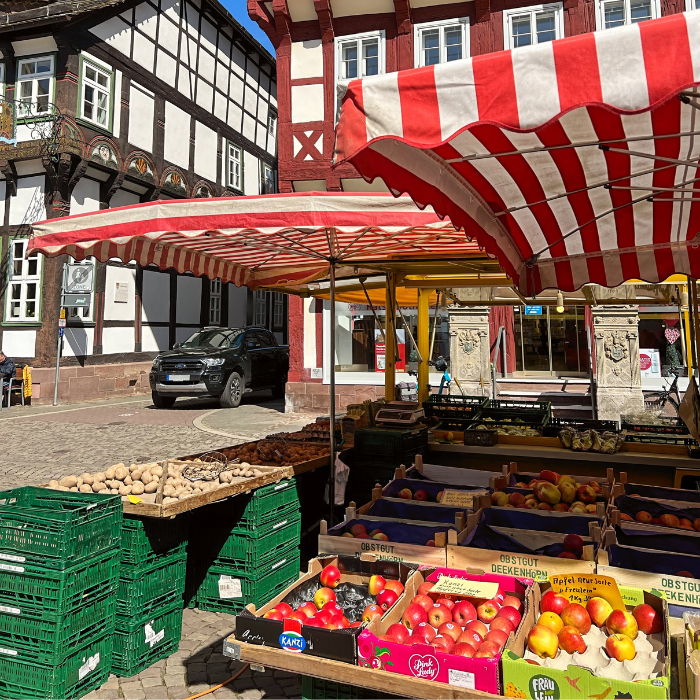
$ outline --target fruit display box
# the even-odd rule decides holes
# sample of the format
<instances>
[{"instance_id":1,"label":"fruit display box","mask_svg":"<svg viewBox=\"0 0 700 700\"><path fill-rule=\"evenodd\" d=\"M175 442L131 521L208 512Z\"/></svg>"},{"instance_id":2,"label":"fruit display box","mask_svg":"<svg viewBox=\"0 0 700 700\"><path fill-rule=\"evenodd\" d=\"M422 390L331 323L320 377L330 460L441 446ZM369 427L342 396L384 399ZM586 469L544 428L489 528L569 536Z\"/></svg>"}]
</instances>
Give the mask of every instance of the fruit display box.
<instances>
[{"instance_id":1,"label":"fruit display box","mask_svg":"<svg viewBox=\"0 0 700 700\"><path fill-rule=\"evenodd\" d=\"M507 486L508 465L503 465L502 473L490 471L450 467L425 463L420 455L417 455L414 465L407 469L403 467L396 470L396 478L406 478L414 480L422 480L446 483L452 486L465 486L495 490L499 483Z\"/></svg>"},{"instance_id":2,"label":"fruit display box","mask_svg":"<svg viewBox=\"0 0 700 700\"><path fill-rule=\"evenodd\" d=\"M373 576L380 576L388 582L394 580L405 586L414 569L403 564L378 561L374 556L356 557L330 556L309 560L308 571L290 586L258 610L251 604L236 616L235 634L236 641L282 649L291 653L300 653L355 664L357 660L357 638L363 629L372 629L381 617L363 623L361 618L365 611L367 602L376 598L368 592L364 594L358 589L368 587ZM291 620L264 617L283 603L299 609L305 602L313 603L314 596L322 588L321 575L327 566L336 567L340 573L338 601L342 599L349 607L343 609L350 624L360 622L360 626L334 629L312 626ZM399 605L403 593L397 596Z\"/></svg>"},{"instance_id":3,"label":"fruit display box","mask_svg":"<svg viewBox=\"0 0 700 700\"><path fill-rule=\"evenodd\" d=\"M662 621L662 628L660 633L639 638L639 645L654 651L640 651L635 649L635 658L640 657L640 662L650 660L652 654L656 654L656 676L652 679L632 681L636 668L630 661L618 661L601 651L595 656L591 647L585 653L588 658L579 660L584 654L573 653L568 664L562 663L563 650L559 649L554 659L534 660L535 655L528 650L528 636L540 616L540 603L543 597L551 588L550 583L535 583L533 590L533 612L517 630L511 644L501 657L502 675L505 696L536 700L564 698L579 699L631 698L643 700L665 700L669 697L670 681L671 653L667 603L661 596L651 592L638 590L637 594L639 601L650 606ZM590 628L595 634L606 635L594 625ZM628 613L636 606L627 606ZM557 667L542 665L552 663ZM647 654L650 659L643 659Z\"/></svg>"},{"instance_id":4,"label":"fruit display box","mask_svg":"<svg viewBox=\"0 0 700 700\"><path fill-rule=\"evenodd\" d=\"M685 612L683 617L684 628L683 633L683 653L681 657L679 649L679 683L682 683L682 663L685 668L685 678L688 698L697 700L700 696L700 614L693 612Z\"/></svg>"},{"instance_id":5,"label":"fruit display box","mask_svg":"<svg viewBox=\"0 0 700 700\"><path fill-rule=\"evenodd\" d=\"M605 478L597 476L574 474L559 474L550 470L544 470L538 473L528 472L520 472L516 462L509 463L508 480L508 486L513 488L517 484L528 484L536 480L544 479L550 481L553 477L570 477L578 484L590 484L592 481L599 485L600 491L597 495L607 502L610 498L616 482L612 468L607 468ZM558 478L553 482L557 484Z\"/></svg>"},{"instance_id":6,"label":"fruit display box","mask_svg":"<svg viewBox=\"0 0 700 700\"><path fill-rule=\"evenodd\" d=\"M459 531L456 525L430 521L415 521L398 518L387 518L356 514L351 506L346 512L346 521L330 529L325 520L321 522L319 538L319 554L334 554L359 557L364 554L375 554L380 560L445 567L448 542L457 544L460 532L466 533L470 525L475 526L481 516L482 511L467 514L464 530ZM345 537L345 533L352 534L352 537Z\"/></svg>"},{"instance_id":7,"label":"fruit display box","mask_svg":"<svg viewBox=\"0 0 700 700\"><path fill-rule=\"evenodd\" d=\"M437 504L442 502L445 491L460 491L461 504L473 511L488 504L491 498L485 500L485 496L490 496L491 489L478 486L457 485L444 482L396 478L381 489L378 485L373 491L373 500L380 497L395 498L408 501Z\"/></svg>"},{"instance_id":8,"label":"fruit display box","mask_svg":"<svg viewBox=\"0 0 700 700\"><path fill-rule=\"evenodd\" d=\"M643 526L652 531L662 532L668 535L700 531L700 503L689 501L674 501L667 499L645 497L635 494L630 495L622 494L614 498L614 502L608 510L608 518L611 523L634 522L635 526Z\"/></svg>"},{"instance_id":9,"label":"fruit display box","mask_svg":"<svg viewBox=\"0 0 700 700\"><path fill-rule=\"evenodd\" d=\"M502 649L509 650L514 638L513 631L532 624L532 581L522 580L509 576L487 575L481 576L454 569L421 567L407 582L403 599L376 624L361 633L358 640L359 665L385 671L496 694L501 692L499 661ZM432 624L439 612L428 613L422 601L412 603L417 597L426 598L424 584L436 583L443 577L473 583L473 593L484 584L496 584L493 588L503 595L514 596L520 603L521 619L503 625L504 629L493 627L497 608L481 609L486 598L447 594L447 599L468 601L456 617L438 627L437 636ZM484 641L474 625L463 632L461 623L481 626L483 632L488 626L501 630L500 643L491 639ZM450 625L463 641L455 643L449 648L435 640L450 637ZM426 605L431 611L445 607L443 603L437 604L438 597L428 591ZM479 646L488 642L501 650L482 648L484 655L477 657ZM449 610L449 618L464 603L458 603ZM412 629L412 636L406 636L401 627ZM478 614L491 622L474 621ZM420 622L426 614L429 622ZM447 615L443 609L440 614Z\"/></svg>"},{"instance_id":10,"label":"fruit display box","mask_svg":"<svg viewBox=\"0 0 700 700\"><path fill-rule=\"evenodd\" d=\"M509 575L543 581L552 575L567 573L594 573L596 569L595 553L602 538L602 520L593 515L499 507L492 507L482 510L482 517L474 528L466 530L457 537L457 542L448 542L447 553L447 567L461 569L480 570L485 573ZM567 536L579 535L578 547L567 546ZM568 551L573 554L575 549L576 556L569 558Z\"/></svg>"}]
</instances>

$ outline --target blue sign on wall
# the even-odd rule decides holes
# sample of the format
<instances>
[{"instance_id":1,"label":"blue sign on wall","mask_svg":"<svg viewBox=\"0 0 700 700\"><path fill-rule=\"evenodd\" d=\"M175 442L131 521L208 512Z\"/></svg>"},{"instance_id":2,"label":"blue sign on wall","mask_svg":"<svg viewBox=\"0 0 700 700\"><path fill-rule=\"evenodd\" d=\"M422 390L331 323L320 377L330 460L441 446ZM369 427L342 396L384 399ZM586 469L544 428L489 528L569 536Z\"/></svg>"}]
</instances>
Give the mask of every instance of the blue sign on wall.
<instances>
[{"instance_id":1,"label":"blue sign on wall","mask_svg":"<svg viewBox=\"0 0 700 700\"><path fill-rule=\"evenodd\" d=\"M540 305L541 306L525 306L525 315L542 315L542 308L544 308Z\"/></svg>"}]
</instances>

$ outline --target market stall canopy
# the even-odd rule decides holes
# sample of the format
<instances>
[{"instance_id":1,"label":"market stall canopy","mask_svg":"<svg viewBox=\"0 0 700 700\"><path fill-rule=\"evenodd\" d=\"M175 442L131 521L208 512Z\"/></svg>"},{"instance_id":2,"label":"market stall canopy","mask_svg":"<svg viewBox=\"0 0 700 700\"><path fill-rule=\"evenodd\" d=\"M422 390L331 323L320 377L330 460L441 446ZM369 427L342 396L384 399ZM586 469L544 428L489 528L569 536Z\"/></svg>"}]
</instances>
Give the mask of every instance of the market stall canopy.
<instances>
[{"instance_id":1,"label":"market stall canopy","mask_svg":"<svg viewBox=\"0 0 700 700\"><path fill-rule=\"evenodd\" d=\"M364 305L368 304L367 297L368 296L373 306L386 307L386 289L367 289L367 295L361 290L345 290L337 289L335 297L337 302L341 302L359 304ZM401 307L417 307L418 303L418 289L413 288L397 287L395 291L395 296L396 304ZM330 290L325 289L313 294L316 298L326 299L330 299ZM437 303L438 295L434 291L429 294L429 305L433 306Z\"/></svg>"},{"instance_id":2,"label":"market stall canopy","mask_svg":"<svg viewBox=\"0 0 700 700\"><path fill-rule=\"evenodd\" d=\"M496 257L526 297L548 288L572 292L590 281L610 288L632 278L659 283L675 272L700 277L700 138L700 91L700 12L692 12L513 50L351 82L345 95L337 135L336 161L350 161L369 182L380 176L394 194L408 193L420 207L431 205L439 215L445 216Z\"/></svg>"},{"instance_id":3,"label":"market stall canopy","mask_svg":"<svg viewBox=\"0 0 700 700\"><path fill-rule=\"evenodd\" d=\"M469 241L446 220L442 220L429 208L422 211L407 197L395 198L390 194L309 193L227 198L160 201L55 219L35 224L28 252L37 251L49 256L69 254L78 261L91 256L103 262L115 257L125 261L135 260L143 266L153 264L163 269L172 268L181 273L190 272L253 288L303 284L327 276L329 265L354 269L384 261L421 261L431 262L468 260L487 257L476 244Z\"/></svg>"}]
</instances>

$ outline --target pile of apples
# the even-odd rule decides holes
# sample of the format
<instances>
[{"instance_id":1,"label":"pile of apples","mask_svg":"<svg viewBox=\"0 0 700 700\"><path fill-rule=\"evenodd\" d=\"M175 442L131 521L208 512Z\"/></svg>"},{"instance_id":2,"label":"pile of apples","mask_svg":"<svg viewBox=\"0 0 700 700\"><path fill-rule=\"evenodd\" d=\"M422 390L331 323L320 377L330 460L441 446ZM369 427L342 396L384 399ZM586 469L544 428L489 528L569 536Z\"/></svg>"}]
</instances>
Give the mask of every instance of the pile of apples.
<instances>
[{"instance_id":1,"label":"pile of apples","mask_svg":"<svg viewBox=\"0 0 700 700\"><path fill-rule=\"evenodd\" d=\"M662 632L664 619L649 604L640 604L631 613L614 608L602 597L592 597L585 606L571 602L563 595L550 590L542 598L540 604L540 616L528 635L528 648L541 659L555 658L560 649L570 654L585 654L589 645L600 639L607 633L604 643L604 650L610 658L621 662L633 660L637 654L634 642L640 631L647 635ZM603 635L592 635L586 639L593 626L599 628Z\"/></svg>"},{"instance_id":2,"label":"pile of apples","mask_svg":"<svg viewBox=\"0 0 700 700\"><path fill-rule=\"evenodd\" d=\"M494 598L475 607L473 603L453 595L431 593L434 582L425 582L419 586L417 593L403 612L402 622L391 625L379 639L409 646L416 644L429 645L442 653L475 658L496 658L502 650L511 632L515 631L521 619L522 602L515 596L505 594L500 588Z\"/></svg>"},{"instance_id":3,"label":"pile of apples","mask_svg":"<svg viewBox=\"0 0 700 700\"><path fill-rule=\"evenodd\" d=\"M396 497L406 500L428 501L432 500L429 494L423 489L418 489L413 493L410 488L405 487L397 493ZM440 504L444 492L440 491L435 498L434 501Z\"/></svg>"},{"instance_id":4,"label":"pile of apples","mask_svg":"<svg viewBox=\"0 0 700 700\"><path fill-rule=\"evenodd\" d=\"M599 483L595 481L590 481L586 483L579 483L570 475L561 475L549 470L543 470L540 474L538 479L533 479L529 483L519 482L515 484L516 488L533 490L531 494L526 495L516 492L509 494L503 491L496 491L490 497L494 506L576 513L583 514L596 514L596 498L603 493Z\"/></svg>"},{"instance_id":5,"label":"pile of apples","mask_svg":"<svg viewBox=\"0 0 700 700\"><path fill-rule=\"evenodd\" d=\"M365 525L360 523L356 523L339 536L343 537L359 539L372 539L382 541L388 541L391 539L380 529L375 529L368 533ZM425 546L435 546L435 540L431 539L425 543Z\"/></svg>"},{"instance_id":6,"label":"pile of apples","mask_svg":"<svg viewBox=\"0 0 700 700\"><path fill-rule=\"evenodd\" d=\"M634 518L624 512L620 514L621 520L628 521L634 521L646 524L653 524L667 527L692 531L700 531L700 518L695 518L693 522L687 518L680 518L672 514L663 514L657 518L653 517L649 512L642 510L637 512Z\"/></svg>"},{"instance_id":7,"label":"pile of apples","mask_svg":"<svg viewBox=\"0 0 700 700\"><path fill-rule=\"evenodd\" d=\"M381 575L373 575L368 584L368 592L375 597L376 603L366 607L360 620L351 623L338 603L334 589L339 585L341 576L340 570L336 566L328 565L322 571L319 578L322 587L315 593L313 601L305 602L294 610L289 604L281 602L264 614L262 618L280 621L287 619L299 620L303 626L322 628L332 630L359 627L363 624L383 615L396 602L405 589L401 582L394 580L386 581Z\"/></svg>"}]
</instances>

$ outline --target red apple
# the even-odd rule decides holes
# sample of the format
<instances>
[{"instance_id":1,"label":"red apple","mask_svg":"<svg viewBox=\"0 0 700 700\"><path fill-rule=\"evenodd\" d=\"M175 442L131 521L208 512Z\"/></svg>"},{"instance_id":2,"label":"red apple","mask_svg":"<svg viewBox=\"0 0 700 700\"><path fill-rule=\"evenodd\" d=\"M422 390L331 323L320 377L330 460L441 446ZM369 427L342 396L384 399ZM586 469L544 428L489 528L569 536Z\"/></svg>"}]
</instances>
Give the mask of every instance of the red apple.
<instances>
[{"instance_id":1,"label":"red apple","mask_svg":"<svg viewBox=\"0 0 700 700\"><path fill-rule=\"evenodd\" d=\"M458 642L465 642L470 644L476 648L482 643L484 638L475 630L465 630L458 639Z\"/></svg>"},{"instance_id":2,"label":"red apple","mask_svg":"<svg viewBox=\"0 0 700 700\"><path fill-rule=\"evenodd\" d=\"M528 634L528 646L531 651L542 658L554 658L558 652L559 646L558 636L549 628L541 625L535 625Z\"/></svg>"},{"instance_id":3,"label":"red apple","mask_svg":"<svg viewBox=\"0 0 700 700\"><path fill-rule=\"evenodd\" d=\"M542 613L547 612L553 612L560 616L563 609L569 604L569 600L565 596L550 590L545 593L540 602L540 610Z\"/></svg>"},{"instance_id":4,"label":"red apple","mask_svg":"<svg viewBox=\"0 0 700 700\"><path fill-rule=\"evenodd\" d=\"M385 534L383 532L379 532L371 537L373 538L371 539L382 541L389 541L389 537Z\"/></svg>"},{"instance_id":5,"label":"red apple","mask_svg":"<svg viewBox=\"0 0 700 700\"><path fill-rule=\"evenodd\" d=\"M500 630L490 630L487 634L484 641L492 641L499 645L499 650L503 648L508 639L508 635L504 631Z\"/></svg>"},{"instance_id":6,"label":"red apple","mask_svg":"<svg viewBox=\"0 0 700 700\"><path fill-rule=\"evenodd\" d=\"M570 654L577 652L581 654L585 653L587 646L580 632L576 627L570 626L564 626L558 634L559 645L561 649Z\"/></svg>"},{"instance_id":7,"label":"red apple","mask_svg":"<svg viewBox=\"0 0 700 700\"><path fill-rule=\"evenodd\" d=\"M460 601L454 605L452 612L453 620L462 627L466 626L469 622L477 619L477 612L473 604L468 601Z\"/></svg>"},{"instance_id":8,"label":"red apple","mask_svg":"<svg viewBox=\"0 0 700 700\"><path fill-rule=\"evenodd\" d=\"M411 500L413 496L412 491L407 488L403 488L405 489L401 489L397 494L397 497L403 499L407 500Z\"/></svg>"},{"instance_id":9,"label":"red apple","mask_svg":"<svg viewBox=\"0 0 700 700\"><path fill-rule=\"evenodd\" d=\"M405 626L401 624L397 623L393 624L387 629L386 634L390 636L399 643L403 644L409 636L409 632Z\"/></svg>"},{"instance_id":10,"label":"red apple","mask_svg":"<svg viewBox=\"0 0 700 700\"><path fill-rule=\"evenodd\" d=\"M434 648L436 652L440 652L445 654L449 653L448 652L446 644L442 643L442 639L440 640L435 640L429 645Z\"/></svg>"},{"instance_id":11,"label":"red apple","mask_svg":"<svg viewBox=\"0 0 700 700\"><path fill-rule=\"evenodd\" d=\"M636 617L626 611L615 609L609 616L606 621L606 629L610 635L616 634L626 636L633 640L637 637L639 628Z\"/></svg>"},{"instance_id":12,"label":"red apple","mask_svg":"<svg viewBox=\"0 0 700 700\"><path fill-rule=\"evenodd\" d=\"M437 629L438 635L446 636L450 636L456 642L463 632L461 628L453 622L445 622Z\"/></svg>"},{"instance_id":13,"label":"red apple","mask_svg":"<svg viewBox=\"0 0 700 700\"><path fill-rule=\"evenodd\" d=\"M314 616L307 619L304 625L308 627L316 627L320 628L325 626L325 623L316 616Z\"/></svg>"},{"instance_id":14,"label":"red apple","mask_svg":"<svg viewBox=\"0 0 700 700\"><path fill-rule=\"evenodd\" d=\"M450 610L445 605L434 604L427 612L429 624L438 629L443 623L452 621L452 615Z\"/></svg>"},{"instance_id":15,"label":"red apple","mask_svg":"<svg viewBox=\"0 0 700 700\"><path fill-rule=\"evenodd\" d=\"M578 487L576 493L577 500L578 500L586 504L590 504L595 503L596 499L596 494L592 487L586 484Z\"/></svg>"},{"instance_id":16,"label":"red apple","mask_svg":"<svg viewBox=\"0 0 700 700\"><path fill-rule=\"evenodd\" d=\"M426 491L423 489L417 489L413 495L413 499L419 501L425 501L428 499L428 495Z\"/></svg>"},{"instance_id":17,"label":"red apple","mask_svg":"<svg viewBox=\"0 0 700 700\"><path fill-rule=\"evenodd\" d=\"M332 589L324 587L319 589L314 596L314 602L316 605L317 609L321 610L327 602L336 602L336 594Z\"/></svg>"},{"instance_id":18,"label":"red apple","mask_svg":"<svg viewBox=\"0 0 700 700\"><path fill-rule=\"evenodd\" d=\"M477 654L486 652L490 653L494 656L496 656L500 653L502 646L496 642L492 640L486 640L478 647Z\"/></svg>"},{"instance_id":19,"label":"red apple","mask_svg":"<svg viewBox=\"0 0 700 700\"><path fill-rule=\"evenodd\" d=\"M621 634L613 634L607 638L605 646L606 651L610 657L622 662L622 661L635 659L636 651L633 641L628 636Z\"/></svg>"},{"instance_id":20,"label":"red apple","mask_svg":"<svg viewBox=\"0 0 700 700\"><path fill-rule=\"evenodd\" d=\"M339 584L341 575L339 570L336 566L330 565L324 568L321 573L319 579L322 586L333 589Z\"/></svg>"},{"instance_id":21,"label":"red apple","mask_svg":"<svg viewBox=\"0 0 700 700\"><path fill-rule=\"evenodd\" d=\"M511 620L506 617L496 617L492 622L489 629L492 630L501 630L508 634L515 631L516 628L511 621Z\"/></svg>"},{"instance_id":22,"label":"red apple","mask_svg":"<svg viewBox=\"0 0 700 700\"><path fill-rule=\"evenodd\" d=\"M418 589L417 594L422 594L427 595L431 591L435 584L434 582L429 582L427 581L419 585Z\"/></svg>"},{"instance_id":23,"label":"red apple","mask_svg":"<svg viewBox=\"0 0 700 700\"><path fill-rule=\"evenodd\" d=\"M263 617L265 619L270 619L278 621L283 621L284 617L280 611L273 609L264 614Z\"/></svg>"},{"instance_id":24,"label":"red apple","mask_svg":"<svg viewBox=\"0 0 700 700\"><path fill-rule=\"evenodd\" d=\"M367 534L366 527L362 523L357 523L352 525L350 529L351 534L352 534L356 537L361 534Z\"/></svg>"},{"instance_id":25,"label":"red apple","mask_svg":"<svg viewBox=\"0 0 700 700\"><path fill-rule=\"evenodd\" d=\"M578 559L581 557L583 552L584 542L580 536L576 534L570 534L565 537L563 543L565 551L574 553Z\"/></svg>"},{"instance_id":26,"label":"red apple","mask_svg":"<svg viewBox=\"0 0 700 700\"><path fill-rule=\"evenodd\" d=\"M379 594L384 588L386 584L386 580L382 576L378 575L373 575L370 579L368 586L368 590L371 595L375 596Z\"/></svg>"},{"instance_id":27,"label":"red apple","mask_svg":"<svg viewBox=\"0 0 700 700\"><path fill-rule=\"evenodd\" d=\"M388 634L382 634L384 635L380 635L376 638L381 641L397 643L397 640L392 636Z\"/></svg>"},{"instance_id":28,"label":"red apple","mask_svg":"<svg viewBox=\"0 0 700 700\"><path fill-rule=\"evenodd\" d=\"M505 617L509 619L512 623L515 629L520 622L521 616L520 612L514 608L509 606L503 606L498 612L497 617Z\"/></svg>"},{"instance_id":29,"label":"red apple","mask_svg":"<svg viewBox=\"0 0 700 700\"><path fill-rule=\"evenodd\" d=\"M473 658L486 658L491 659L496 658L493 652L485 649L483 650L479 649L475 654Z\"/></svg>"},{"instance_id":30,"label":"red apple","mask_svg":"<svg viewBox=\"0 0 700 700\"><path fill-rule=\"evenodd\" d=\"M562 610L560 616L564 626L572 626L579 630L582 635L588 633L591 628L591 619L589 614L583 606L577 603L571 603Z\"/></svg>"},{"instance_id":31,"label":"red apple","mask_svg":"<svg viewBox=\"0 0 700 700\"><path fill-rule=\"evenodd\" d=\"M499 608L495 602L491 600L480 605L477 609L477 616L480 621L487 624L494 620L498 612Z\"/></svg>"},{"instance_id":32,"label":"red apple","mask_svg":"<svg viewBox=\"0 0 700 700\"><path fill-rule=\"evenodd\" d=\"M432 642L437 633L435 629L427 622L421 622L413 629L412 636L421 638L428 644Z\"/></svg>"},{"instance_id":33,"label":"red apple","mask_svg":"<svg viewBox=\"0 0 700 700\"><path fill-rule=\"evenodd\" d=\"M385 590L392 590L398 595L396 596L401 596L404 590L404 587L402 583L396 580L388 580L385 585Z\"/></svg>"},{"instance_id":34,"label":"red apple","mask_svg":"<svg viewBox=\"0 0 700 700\"><path fill-rule=\"evenodd\" d=\"M292 607L288 604L283 602L279 602L281 603L276 604L274 609L278 610L283 616L285 618L289 617L294 611Z\"/></svg>"},{"instance_id":35,"label":"red apple","mask_svg":"<svg viewBox=\"0 0 700 700\"><path fill-rule=\"evenodd\" d=\"M638 625L638 629L645 634L653 634L660 633L663 628L663 618L655 611L653 607L647 604L641 604L634 608L633 615Z\"/></svg>"},{"instance_id":36,"label":"red apple","mask_svg":"<svg viewBox=\"0 0 700 700\"><path fill-rule=\"evenodd\" d=\"M420 605L412 603L408 605L403 614L402 619L403 624L410 630L412 630L422 622L427 622L428 619L426 610Z\"/></svg>"},{"instance_id":37,"label":"red apple","mask_svg":"<svg viewBox=\"0 0 700 700\"><path fill-rule=\"evenodd\" d=\"M379 606L385 611L389 609L398 599L397 595L394 591L385 589L378 594L376 599Z\"/></svg>"},{"instance_id":38,"label":"red apple","mask_svg":"<svg viewBox=\"0 0 700 700\"><path fill-rule=\"evenodd\" d=\"M443 645L446 649L448 654L455 645L455 642L453 638L449 636L445 636L437 635L431 644L439 644Z\"/></svg>"},{"instance_id":39,"label":"red apple","mask_svg":"<svg viewBox=\"0 0 700 700\"><path fill-rule=\"evenodd\" d=\"M462 656L470 658L474 656L475 652L474 647L467 643L463 642L458 642L453 648L451 653L454 655Z\"/></svg>"},{"instance_id":40,"label":"red apple","mask_svg":"<svg viewBox=\"0 0 700 700\"><path fill-rule=\"evenodd\" d=\"M287 619L300 621L302 624L305 623L308 618L307 617L305 613L300 611L296 611L289 615Z\"/></svg>"},{"instance_id":41,"label":"red apple","mask_svg":"<svg viewBox=\"0 0 700 700\"><path fill-rule=\"evenodd\" d=\"M349 627L350 623L348 619L344 616L338 616L332 620L337 624L337 625L339 629L345 629Z\"/></svg>"},{"instance_id":42,"label":"red apple","mask_svg":"<svg viewBox=\"0 0 700 700\"><path fill-rule=\"evenodd\" d=\"M369 605L364 609L362 616L362 621L369 622L373 620L381 617L383 613L382 609L376 605Z\"/></svg>"},{"instance_id":43,"label":"red apple","mask_svg":"<svg viewBox=\"0 0 700 700\"><path fill-rule=\"evenodd\" d=\"M569 559L578 560L578 558L574 553L566 551L559 553L558 558L564 558Z\"/></svg>"},{"instance_id":44,"label":"red apple","mask_svg":"<svg viewBox=\"0 0 700 700\"><path fill-rule=\"evenodd\" d=\"M427 612L433 607L434 603L432 599L428 595L418 593L411 601L411 603L419 605L424 608Z\"/></svg>"},{"instance_id":45,"label":"red apple","mask_svg":"<svg viewBox=\"0 0 700 700\"><path fill-rule=\"evenodd\" d=\"M296 611L302 613L308 618L315 616L317 609L316 605L312 602L306 602L299 607Z\"/></svg>"},{"instance_id":46,"label":"red apple","mask_svg":"<svg viewBox=\"0 0 700 700\"><path fill-rule=\"evenodd\" d=\"M519 613L522 607L522 603L518 597L512 595L508 595L504 597L502 604L503 607L512 607L516 609Z\"/></svg>"},{"instance_id":47,"label":"red apple","mask_svg":"<svg viewBox=\"0 0 700 700\"><path fill-rule=\"evenodd\" d=\"M469 621L465 626L465 631L469 630L473 630L477 632L481 637L485 637L488 631L487 626L482 622L476 619Z\"/></svg>"},{"instance_id":48,"label":"red apple","mask_svg":"<svg viewBox=\"0 0 700 700\"><path fill-rule=\"evenodd\" d=\"M331 612L332 616L336 616L340 614L342 616L344 613L342 608L335 602L330 602L323 606L322 611L326 611Z\"/></svg>"},{"instance_id":49,"label":"red apple","mask_svg":"<svg viewBox=\"0 0 700 700\"><path fill-rule=\"evenodd\" d=\"M320 620L324 624L326 624L332 620L334 616L333 613L327 610L321 610L316 613L315 617Z\"/></svg>"},{"instance_id":50,"label":"red apple","mask_svg":"<svg viewBox=\"0 0 700 700\"><path fill-rule=\"evenodd\" d=\"M453 610L455 606L455 601L449 598L443 597L441 597L436 600L436 604L440 604L444 605L450 609L451 610Z\"/></svg>"}]
</instances>

